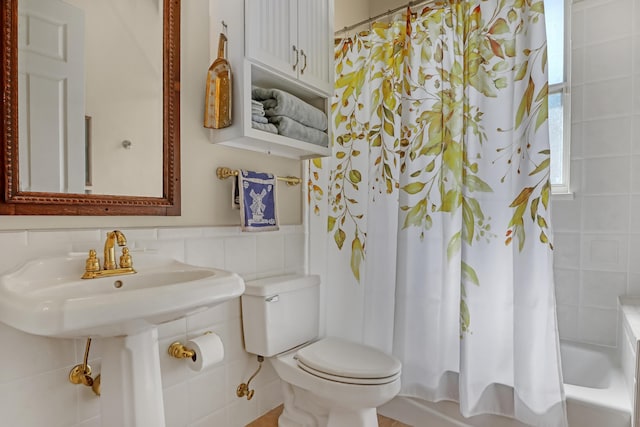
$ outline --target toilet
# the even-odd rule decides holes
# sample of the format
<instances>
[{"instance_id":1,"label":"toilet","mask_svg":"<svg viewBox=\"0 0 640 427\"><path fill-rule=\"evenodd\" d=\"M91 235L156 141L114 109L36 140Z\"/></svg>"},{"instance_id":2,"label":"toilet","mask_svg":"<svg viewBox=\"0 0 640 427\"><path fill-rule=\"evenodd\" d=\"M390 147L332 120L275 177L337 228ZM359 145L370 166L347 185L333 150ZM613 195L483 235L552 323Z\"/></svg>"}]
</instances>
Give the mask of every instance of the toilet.
<instances>
[{"instance_id":1,"label":"toilet","mask_svg":"<svg viewBox=\"0 0 640 427\"><path fill-rule=\"evenodd\" d=\"M279 419L279 427L378 427L376 408L392 399L400 390L401 363L394 357L374 348L333 337L319 338L319 275L287 275L246 282L245 291L241 298L245 351L267 358L282 381L284 402L284 410Z\"/></svg>"}]
</instances>

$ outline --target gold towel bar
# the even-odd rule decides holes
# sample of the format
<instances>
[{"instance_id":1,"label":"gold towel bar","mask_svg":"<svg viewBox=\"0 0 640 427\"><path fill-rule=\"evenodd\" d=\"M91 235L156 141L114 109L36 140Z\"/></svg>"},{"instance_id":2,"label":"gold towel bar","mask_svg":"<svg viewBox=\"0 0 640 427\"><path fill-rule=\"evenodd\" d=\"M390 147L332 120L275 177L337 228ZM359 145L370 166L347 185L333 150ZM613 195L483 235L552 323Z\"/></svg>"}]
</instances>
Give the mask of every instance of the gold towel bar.
<instances>
[{"instance_id":1,"label":"gold towel bar","mask_svg":"<svg viewBox=\"0 0 640 427\"><path fill-rule=\"evenodd\" d=\"M233 176L237 176L240 172L238 170L234 170L227 167L218 167L216 172L219 179L225 179ZM297 185L301 183L303 179L296 177L292 176L288 176L284 177L276 176L277 180L285 182L290 186Z\"/></svg>"}]
</instances>

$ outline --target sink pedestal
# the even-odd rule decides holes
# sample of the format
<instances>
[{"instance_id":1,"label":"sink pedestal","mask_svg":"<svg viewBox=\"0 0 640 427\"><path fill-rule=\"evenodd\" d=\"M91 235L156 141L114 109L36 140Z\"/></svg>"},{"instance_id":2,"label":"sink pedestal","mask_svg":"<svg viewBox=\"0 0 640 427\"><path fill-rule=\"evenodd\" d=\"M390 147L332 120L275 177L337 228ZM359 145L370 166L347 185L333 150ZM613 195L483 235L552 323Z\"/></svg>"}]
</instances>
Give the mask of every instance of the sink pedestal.
<instances>
[{"instance_id":1,"label":"sink pedestal","mask_svg":"<svg viewBox=\"0 0 640 427\"><path fill-rule=\"evenodd\" d=\"M147 426L160 427L165 427L165 423L157 328L152 328L136 334L120 337L104 338L101 374L101 418L103 427L143 427Z\"/></svg>"}]
</instances>

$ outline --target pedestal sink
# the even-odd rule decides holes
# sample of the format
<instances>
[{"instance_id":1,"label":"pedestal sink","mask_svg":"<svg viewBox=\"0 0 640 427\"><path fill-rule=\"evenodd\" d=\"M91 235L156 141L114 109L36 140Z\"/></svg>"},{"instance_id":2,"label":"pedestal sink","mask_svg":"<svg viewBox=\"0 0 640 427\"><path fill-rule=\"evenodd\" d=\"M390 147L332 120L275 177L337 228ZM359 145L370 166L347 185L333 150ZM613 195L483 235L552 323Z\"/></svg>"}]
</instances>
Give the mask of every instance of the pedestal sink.
<instances>
[{"instance_id":1,"label":"pedestal sink","mask_svg":"<svg viewBox=\"0 0 640 427\"><path fill-rule=\"evenodd\" d=\"M104 350L102 357L101 388L102 425L106 427L165 427L157 331L157 325L203 310L239 296L244 292L244 281L236 274L222 270L193 266L151 253L135 253L132 258L137 274L80 280L84 271L86 255L81 254L35 260L0 278L0 321L19 330L32 334L50 337L73 338L102 337Z\"/></svg>"}]
</instances>

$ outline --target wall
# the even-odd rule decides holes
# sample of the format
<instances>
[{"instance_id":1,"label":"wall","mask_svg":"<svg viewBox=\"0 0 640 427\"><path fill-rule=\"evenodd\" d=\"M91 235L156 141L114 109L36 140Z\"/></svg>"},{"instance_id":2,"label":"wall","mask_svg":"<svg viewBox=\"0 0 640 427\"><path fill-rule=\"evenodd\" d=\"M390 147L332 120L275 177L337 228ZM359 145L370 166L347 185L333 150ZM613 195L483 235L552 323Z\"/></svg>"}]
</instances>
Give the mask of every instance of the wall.
<instances>
[{"instance_id":1,"label":"wall","mask_svg":"<svg viewBox=\"0 0 640 427\"><path fill-rule=\"evenodd\" d=\"M279 214L283 230L269 233L240 233L238 212L230 208L231 181L219 181L214 173L218 166L270 171L280 175L302 176L301 162L228 148L210 143L208 137L210 131L202 127L203 105L206 72L214 55L208 36L209 11L208 0L183 0L182 5L181 32L181 115L182 215L178 217L72 217L50 216L4 216L0 218L0 275L28 259L43 256L101 247L106 230L120 228L125 232L132 247L158 249L160 253L194 264L224 268L238 272L246 279L304 270L305 238L302 223L302 188L279 185ZM255 381L256 395L251 401L235 398L235 389L240 382L246 381L256 367L256 361L243 351L239 304L236 300L190 318L163 325L160 330L163 384L168 427L242 426L281 402L279 382L267 363ZM15 427L99 427L99 401L88 388L72 385L67 380L68 370L82 360L84 341L48 339L24 334L0 323L0 341L9 343L11 351L0 351L0 425ZM213 330L221 335L226 348L225 361L207 372L193 374L182 361L168 359L164 350L170 342L193 337L205 330ZM94 371L99 372L100 343L97 339L90 352Z\"/></svg>"},{"instance_id":2,"label":"wall","mask_svg":"<svg viewBox=\"0 0 640 427\"><path fill-rule=\"evenodd\" d=\"M572 99L571 184L575 200L553 200L553 222L555 230L555 271L559 326L561 338L615 346L618 326L617 296L623 294L640 294L640 227L638 220L640 213L640 5L634 0L585 0L572 4Z\"/></svg>"},{"instance_id":3,"label":"wall","mask_svg":"<svg viewBox=\"0 0 640 427\"><path fill-rule=\"evenodd\" d=\"M267 362L251 385L256 391L252 401L235 397L236 386L246 381L257 367L257 361L243 350L239 298L207 311L159 326L160 355L167 427L203 427L208 426L241 427L282 402L279 379ZM0 323L0 341L7 344L0 356L0 425L10 427L100 427L100 401L87 387L74 385L67 381L69 371L74 365L82 362L85 342L81 340L50 339L26 334ZM155 249L161 254L201 266L222 268L237 272L246 280L280 274L304 272L304 230L302 226L284 226L279 232L261 233L242 233L235 227L124 228L135 264L135 249ZM106 229L86 229L15 231L1 231L0 275L26 259L100 247ZM220 335L225 347L225 361L200 373L193 373L184 361L170 358L165 351L176 339L183 342L210 329ZM97 338L92 342L90 363L95 373L100 373L101 340Z\"/></svg>"}]
</instances>

